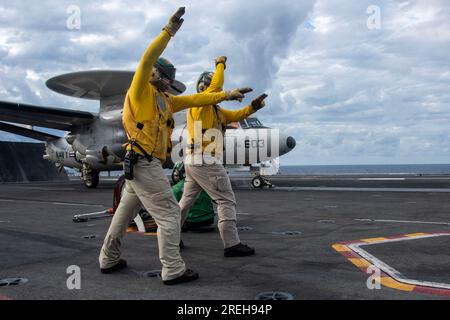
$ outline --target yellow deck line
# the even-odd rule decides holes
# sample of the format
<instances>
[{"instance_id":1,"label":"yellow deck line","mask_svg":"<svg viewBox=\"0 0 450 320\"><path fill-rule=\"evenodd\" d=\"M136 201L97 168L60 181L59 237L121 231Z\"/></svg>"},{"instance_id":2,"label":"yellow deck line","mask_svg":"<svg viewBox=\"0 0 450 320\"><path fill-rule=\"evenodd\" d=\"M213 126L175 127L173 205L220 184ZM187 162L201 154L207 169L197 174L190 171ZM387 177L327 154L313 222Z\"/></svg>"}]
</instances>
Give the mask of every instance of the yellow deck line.
<instances>
[{"instance_id":1,"label":"yellow deck line","mask_svg":"<svg viewBox=\"0 0 450 320\"><path fill-rule=\"evenodd\" d=\"M367 243L371 243L383 241L387 240L389 239L382 237L380 237L378 238L363 239L360 241Z\"/></svg>"},{"instance_id":2,"label":"yellow deck line","mask_svg":"<svg viewBox=\"0 0 450 320\"><path fill-rule=\"evenodd\" d=\"M415 289L415 285L410 285L401 283L390 277L381 277L381 283L383 286L391 288L396 289L403 291L407 291L410 292L414 290Z\"/></svg>"},{"instance_id":3,"label":"yellow deck line","mask_svg":"<svg viewBox=\"0 0 450 320\"><path fill-rule=\"evenodd\" d=\"M346 245L336 244L335 244L331 247L334 249L339 252L351 252L351 251Z\"/></svg>"},{"instance_id":4,"label":"yellow deck line","mask_svg":"<svg viewBox=\"0 0 450 320\"><path fill-rule=\"evenodd\" d=\"M366 260L361 258L349 258L348 260L353 263L353 264L359 268L367 268L372 265Z\"/></svg>"},{"instance_id":5,"label":"yellow deck line","mask_svg":"<svg viewBox=\"0 0 450 320\"><path fill-rule=\"evenodd\" d=\"M409 234L403 235L406 237L416 237L430 235L429 233L412 233L414 234Z\"/></svg>"}]
</instances>

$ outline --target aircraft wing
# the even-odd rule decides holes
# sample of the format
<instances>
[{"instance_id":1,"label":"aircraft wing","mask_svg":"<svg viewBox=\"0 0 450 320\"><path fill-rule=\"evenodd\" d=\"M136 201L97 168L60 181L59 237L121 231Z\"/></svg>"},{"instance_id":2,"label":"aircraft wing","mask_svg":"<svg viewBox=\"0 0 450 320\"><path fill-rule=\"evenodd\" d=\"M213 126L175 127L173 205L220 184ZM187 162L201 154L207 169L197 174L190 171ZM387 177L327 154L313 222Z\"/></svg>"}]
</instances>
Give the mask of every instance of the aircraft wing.
<instances>
[{"instance_id":1,"label":"aircraft wing","mask_svg":"<svg viewBox=\"0 0 450 320\"><path fill-rule=\"evenodd\" d=\"M0 122L0 131L3 131L23 136L37 140L42 141L47 141L57 139L61 137L56 136L46 133L17 126L2 122Z\"/></svg>"},{"instance_id":2,"label":"aircraft wing","mask_svg":"<svg viewBox=\"0 0 450 320\"><path fill-rule=\"evenodd\" d=\"M56 108L45 107L16 103L6 102L0 101L0 121L10 122L49 128L67 131L71 131L74 126L78 125L87 124L93 121L96 116L89 112L80 111Z\"/></svg>"}]
</instances>

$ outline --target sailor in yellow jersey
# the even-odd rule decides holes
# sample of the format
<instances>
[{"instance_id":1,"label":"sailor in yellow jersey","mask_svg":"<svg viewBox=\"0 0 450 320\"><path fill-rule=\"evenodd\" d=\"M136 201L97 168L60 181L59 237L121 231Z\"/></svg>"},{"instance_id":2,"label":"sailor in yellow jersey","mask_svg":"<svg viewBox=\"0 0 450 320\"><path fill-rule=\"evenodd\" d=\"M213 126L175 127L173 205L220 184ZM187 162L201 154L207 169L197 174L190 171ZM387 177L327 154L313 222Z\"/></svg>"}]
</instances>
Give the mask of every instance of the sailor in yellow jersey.
<instances>
[{"instance_id":1,"label":"sailor in yellow jersey","mask_svg":"<svg viewBox=\"0 0 450 320\"><path fill-rule=\"evenodd\" d=\"M160 57L170 40L182 25L183 21L184 7L181 7L171 18L157 38L152 42L143 55L125 99L123 113L123 125L129 139L126 145L127 153L124 167L127 176L127 159L134 159L133 173L128 176L120 203L114 215L99 256L101 273L111 273L127 267L126 261L120 258L121 254L120 250L121 240L138 206L144 206L147 212L151 212L158 226L159 257L162 264L162 279L165 284L170 285L197 279L198 273L187 268L180 254L180 208L174 197L168 181L163 172L162 165L171 151L171 135L174 124L172 114L183 109L218 103L225 100L242 99L244 96L239 89L223 92L195 94L188 96L173 96L165 92L175 79L175 67L168 61Z\"/></svg>"},{"instance_id":2,"label":"sailor in yellow jersey","mask_svg":"<svg viewBox=\"0 0 450 320\"><path fill-rule=\"evenodd\" d=\"M236 203L235 198L228 175L221 161L221 154L223 154L223 138L227 124L245 119L265 105L264 100L268 95L263 94L243 108L235 111L224 109L215 104L196 108L192 108L187 111L187 126L190 140L185 161L185 171L186 177L183 194L180 204L182 217L181 224L185 223L186 215L203 188L217 204L219 232L223 242L225 257L247 256L255 254L255 249L240 242L236 225ZM197 84L197 91L205 93L221 92L224 82L224 71L226 67L226 57L217 57L216 62L216 73L204 72L200 77ZM222 135L220 140L217 135L207 133L212 130Z\"/></svg>"}]
</instances>

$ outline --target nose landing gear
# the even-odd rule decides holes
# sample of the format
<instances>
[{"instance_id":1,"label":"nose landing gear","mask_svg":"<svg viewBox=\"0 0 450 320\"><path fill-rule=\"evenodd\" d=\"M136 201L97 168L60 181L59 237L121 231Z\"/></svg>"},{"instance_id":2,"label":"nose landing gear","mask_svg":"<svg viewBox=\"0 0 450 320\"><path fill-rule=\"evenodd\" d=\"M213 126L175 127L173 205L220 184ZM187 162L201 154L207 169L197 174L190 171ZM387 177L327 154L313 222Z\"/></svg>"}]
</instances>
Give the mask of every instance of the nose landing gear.
<instances>
[{"instance_id":1,"label":"nose landing gear","mask_svg":"<svg viewBox=\"0 0 450 320\"><path fill-rule=\"evenodd\" d=\"M273 188L274 186L267 178L260 175L256 175L252 180L251 185L252 183L253 188L262 188L265 186L270 187L268 188Z\"/></svg>"}]
</instances>

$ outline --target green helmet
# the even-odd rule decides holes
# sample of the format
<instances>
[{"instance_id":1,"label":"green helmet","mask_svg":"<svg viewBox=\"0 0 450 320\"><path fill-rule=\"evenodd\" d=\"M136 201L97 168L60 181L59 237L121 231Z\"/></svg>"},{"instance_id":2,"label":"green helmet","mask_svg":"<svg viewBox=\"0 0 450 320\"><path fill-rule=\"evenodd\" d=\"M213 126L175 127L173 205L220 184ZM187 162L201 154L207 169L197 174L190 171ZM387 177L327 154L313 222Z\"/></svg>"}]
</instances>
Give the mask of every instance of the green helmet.
<instances>
[{"instance_id":1,"label":"green helmet","mask_svg":"<svg viewBox=\"0 0 450 320\"><path fill-rule=\"evenodd\" d=\"M200 76L197 82L196 88L198 93L202 92L207 88L208 88L211 83L214 73L209 71L204 71ZM203 90L202 89L201 87L203 87Z\"/></svg>"},{"instance_id":2,"label":"green helmet","mask_svg":"<svg viewBox=\"0 0 450 320\"><path fill-rule=\"evenodd\" d=\"M159 72L161 76L168 80L172 83L175 79L176 69L172 63L168 60L160 56L154 66Z\"/></svg>"},{"instance_id":3,"label":"green helmet","mask_svg":"<svg viewBox=\"0 0 450 320\"><path fill-rule=\"evenodd\" d=\"M174 183L178 183L181 180L185 179L185 169L183 161L182 161L175 163L172 173L172 179Z\"/></svg>"}]
</instances>

